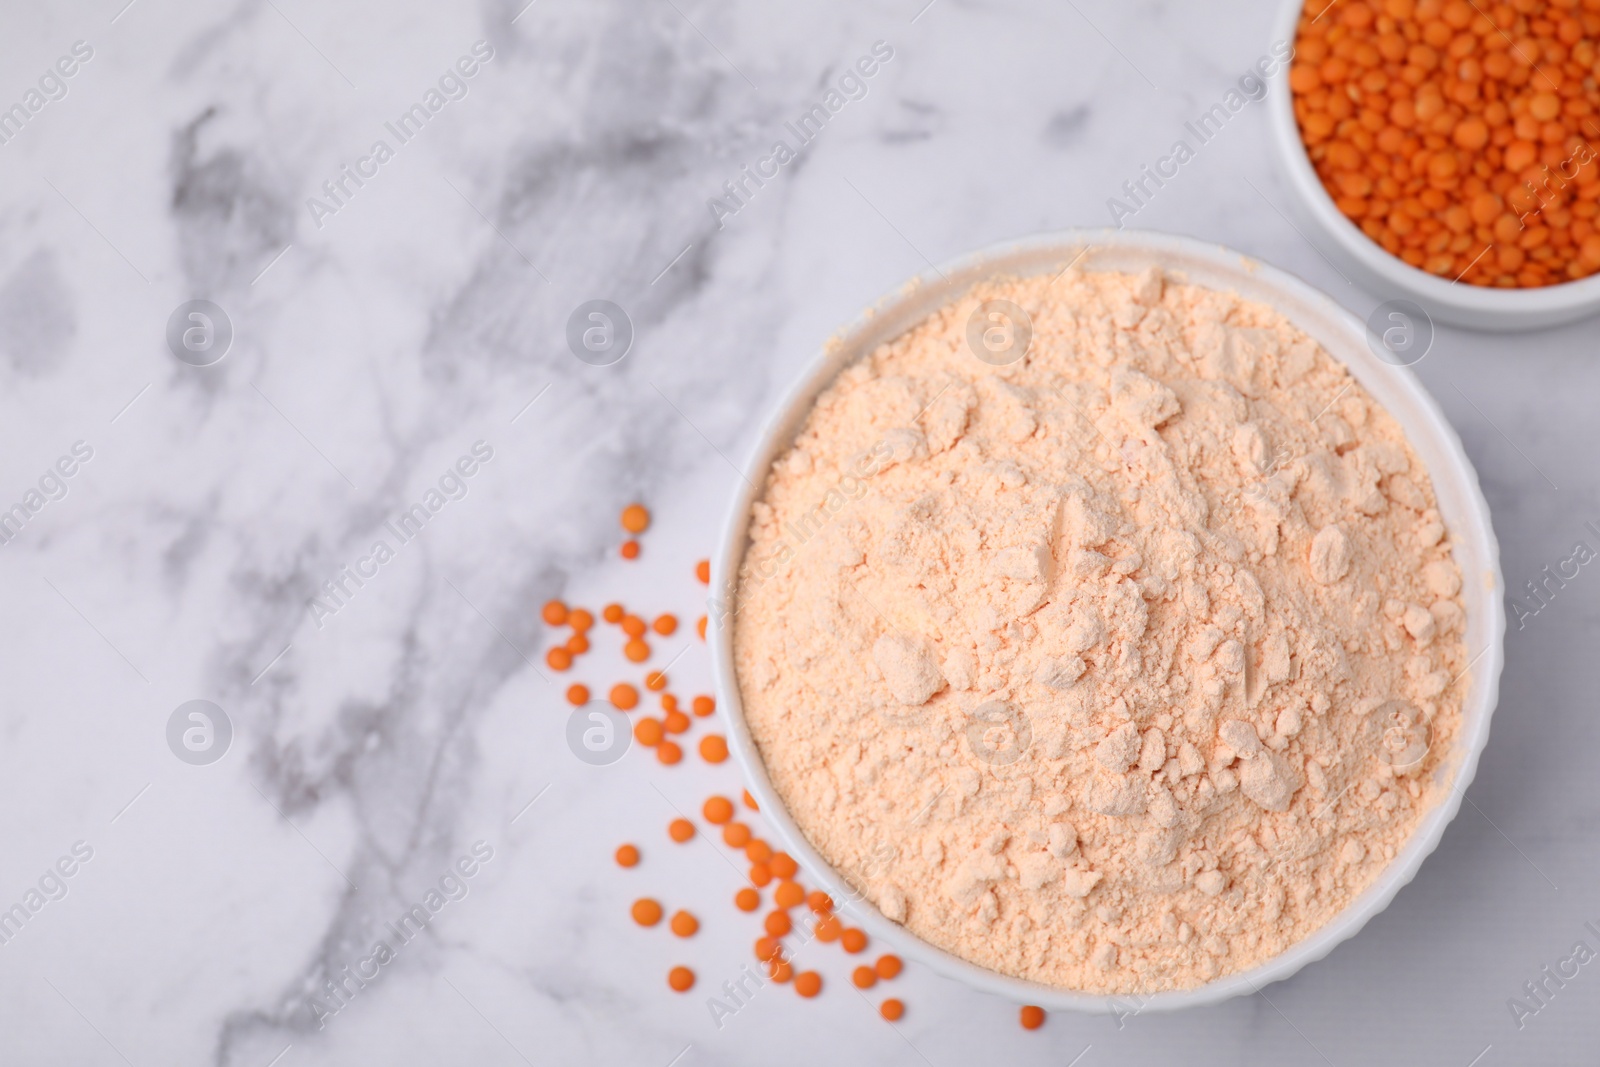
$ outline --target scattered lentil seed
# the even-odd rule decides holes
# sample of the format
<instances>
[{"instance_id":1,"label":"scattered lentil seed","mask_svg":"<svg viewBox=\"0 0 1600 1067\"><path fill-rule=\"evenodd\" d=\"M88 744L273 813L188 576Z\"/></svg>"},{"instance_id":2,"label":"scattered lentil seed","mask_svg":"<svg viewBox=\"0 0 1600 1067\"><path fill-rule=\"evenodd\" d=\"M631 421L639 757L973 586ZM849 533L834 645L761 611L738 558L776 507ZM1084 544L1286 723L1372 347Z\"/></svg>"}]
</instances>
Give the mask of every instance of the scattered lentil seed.
<instances>
[{"instance_id":1,"label":"scattered lentil seed","mask_svg":"<svg viewBox=\"0 0 1600 1067\"><path fill-rule=\"evenodd\" d=\"M632 534L641 534L649 527L651 517L649 511L642 505L635 503L624 508L621 514L621 524L624 530Z\"/></svg>"}]
</instances>

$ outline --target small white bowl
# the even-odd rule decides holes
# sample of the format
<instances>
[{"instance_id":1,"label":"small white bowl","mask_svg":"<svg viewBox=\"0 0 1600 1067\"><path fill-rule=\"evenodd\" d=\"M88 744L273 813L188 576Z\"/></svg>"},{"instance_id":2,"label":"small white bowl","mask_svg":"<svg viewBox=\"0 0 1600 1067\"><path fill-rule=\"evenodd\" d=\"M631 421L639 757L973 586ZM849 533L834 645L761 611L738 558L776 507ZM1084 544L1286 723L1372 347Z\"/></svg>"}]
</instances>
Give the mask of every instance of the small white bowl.
<instances>
[{"instance_id":1,"label":"small white bowl","mask_svg":"<svg viewBox=\"0 0 1600 1067\"><path fill-rule=\"evenodd\" d=\"M1048 1008L1093 1011L1167 1010L1222 1001L1289 976L1355 933L1408 883L1456 813L1485 743L1497 696L1505 624L1497 543L1476 475L1454 431L1408 369L1374 355L1362 324L1333 300L1296 278L1218 245L1145 231L1096 230L1044 235L979 251L900 287L827 344L810 372L790 390L765 428L748 469L755 483L741 486L729 512L714 565L709 631L719 701L729 721L729 744L764 815L786 848L836 900L845 901L860 925L907 957L980 990ZM843 367L897 336L986 277L1056 273L1080 255L1079 269L1136 272L1153 265L1195 284L1226 291L1277 309L1339 359L1404 428L1411 445L1429 470L1461 573L1467 610L1466 641L1475 654L1461 730L1441 773L1454 773L1454 791L1423 817L1413 837L1370 887L1324 927L1258 967L1223 977L1195 989L1138 997L1093 995L1005 976L945 952L885 918L858 897L803 836L772 787L744 716L732 658L732 585L747 549L750 514L773 461L790 445L819 395Z\"/></svg>"},{"instance_id":2,"label":"small white bowl","mask_svg":"<svg viewBox=\"0 0 1600 1067\"><path fill-rule=\"evenodd\" d=\"M1274 141L1294 195L1289 210L1303 228L1302 233L1340 271L1385 301L1406 297L1421 307L1436 321L1474 329L1499 332L1542 329L1575 321L1600 312L1600 274L1571 282L1531 289L1500 289L1453 282L1412 267L1371 240L1336 205L1313 168L1294 117L1287 63L1273 75L1267 100ZM1294 42L1304 0L1288 0L1281 8L1271 40Z\"/></svg>"}]
</instances>

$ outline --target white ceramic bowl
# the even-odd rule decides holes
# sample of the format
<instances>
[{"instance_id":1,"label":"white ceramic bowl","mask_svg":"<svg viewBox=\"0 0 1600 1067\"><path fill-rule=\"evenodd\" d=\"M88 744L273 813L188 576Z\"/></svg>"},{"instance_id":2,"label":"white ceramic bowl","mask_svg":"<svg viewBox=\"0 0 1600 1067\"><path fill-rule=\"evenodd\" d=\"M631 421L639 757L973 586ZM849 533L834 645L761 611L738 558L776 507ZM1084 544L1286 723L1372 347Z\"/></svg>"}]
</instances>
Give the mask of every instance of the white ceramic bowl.
<instances>
[{"instance_id":1,"label":"white ceramic bowl","mask_svg":"<svg viewBox=\"0 0 1600 1067\"><path fill-rule=\"evenodd\" d=\"M1146 231L1102 230L1045 235L977 252L899 288L827 344L811 371L791 390L765 428L748 469L755 486L743 486L733 502L714 564L709 636L720 704L728 718L730 745L765 816L786 848L837 901L856 896L802 835L775 792L747 727L732 660L731 579L737 576L747 545L749 514L774 459L789 446L820 393L844 366L888 341L988 276L1055 273L1081 254L1078 269L1136 272L1154 264L1187 280L1276 308L1339 359L1404 428L1412 447L1427 466L1462 574L1468 621L1466 641L1475 656L1456 749L1447 755L1442 773L1454 774L1454 788L1445 801L1424 815L1413 837L1370 887L1323 928L1258 967L1217 979L1199 988L1134 998L1085 994L999 974L935 948L858 899L847 905L855 921L904 956L984 991L1049 1008L1097 1011L1166 1010L1221 1001L1287 977L1355 933L1411 880L1456 813L1487 739L1501 671L1504 618L1497 544L1476 475L1455 433L1409 370L1381 360L1369 349L1362 324L1328 297L1296 278L1223 247Z\"/></svg>"},{"instance_id":2,"label":"white ceramic bowl","mask_svg":"<svg viewBox=\"0 0 1600 1067\"><path fill-rule=\"evenodd\" d=\"M1439 322L1488 331L1534 330L1571 322L1600 312L1600 275L1537 289L1498 289L1451 282L1408 265L1371 240L1337 208L1309 160L1294 117L1287 64L1273 75L1267 101L1274 142L1293 194L1289 209L1308 238L1340 271L1385 301L1403 297L1415 302ZM1293 42L1304 0L1287 0L1280 9L1271 40Z\"/></svg>"}]
</instances>

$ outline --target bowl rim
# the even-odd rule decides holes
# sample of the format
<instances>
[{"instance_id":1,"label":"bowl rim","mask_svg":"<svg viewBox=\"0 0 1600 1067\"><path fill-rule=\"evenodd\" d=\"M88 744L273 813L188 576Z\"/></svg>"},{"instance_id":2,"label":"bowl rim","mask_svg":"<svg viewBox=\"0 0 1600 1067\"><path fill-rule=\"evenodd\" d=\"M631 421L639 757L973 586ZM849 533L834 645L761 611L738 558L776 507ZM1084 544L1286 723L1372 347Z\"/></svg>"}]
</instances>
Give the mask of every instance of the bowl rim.
<instances>
[{"instance_id":1,"label":"bowl rim","mask_svg":"<svg viewBox=\"0 0 1600 1067\"><path fill-rule=\"evenodd\" d=\"M1433 306L1488 317L1504 315L1512 319L1507 328L1522 328L1546 324L1541 316L1553 316L1547 324L1553 326L1581 317L1582 310L1600 311L1600 274L1532 289L1507 289L1459 284L1413 267L1381 247L1340 211L1312 165L1295 119L1289 77L1294 53L1269 78L1268 111L1279 155L1301 206L1340 250L1380 278L1383 283ZM1275 20L1272 40L1294 44L1304 0L1283 0Z\"/></svg>"},{"instance_id":2,"label":"bowl rim","mask_svg":"<svg viewBox=\"0 0 1600 1067\"><path fill-rule=\"evenodd\" d=\"M763 426L724 520L707 602L708 636L719 703L726 715L729 746L762 813L789 852L856 922L905 956L980 991L1052 1009L1117 1014L1171 1010L1216 1003L1285 979L1355 934L1412 879L1458 812L1488 738L1503 659L1505 618L1498 546L1477 475L1455 432L1409 368L1373 361L1363 366L1352 339L1366 336L1360 320L1325 294L1295 276L1220 245L1149 230L1082 229L1045 233L988 246L915 276L880 299L826 343L784 395ZM773 787L746 720L733 660L730 593L736 596L752 506L762 495L772 461L788 447L819 395L842 369L986 278L1021 273L1020 261L1050 261L1054 265L1129 249L1152 258L1190 259L1270 289L1317 312L1343 334L1338 350L1303 322L1296 322L1367 386L1379 374L1392 374L1392 389L1418 411L1422 428L1400 422L1415 449L1421 431L1450 469L1428 469L1436 489L1448 477L1462 497L1463 514L1450 527L1453 543L1478 548L1484 568L1481 611L1487 644L1469 666L1474 670L1462 708L1462 729L1448 763L1454 765L1454 781L1447 795L1423 815L1412 835L1370 885L1318 929L1269 960L1190 989L1136 994L1091 994L1005 975L952 954L888 919L856 892L800 831ZM1356 351L1357 361L1344 359L1345 351Z\"/></svg>"}]
</instances>

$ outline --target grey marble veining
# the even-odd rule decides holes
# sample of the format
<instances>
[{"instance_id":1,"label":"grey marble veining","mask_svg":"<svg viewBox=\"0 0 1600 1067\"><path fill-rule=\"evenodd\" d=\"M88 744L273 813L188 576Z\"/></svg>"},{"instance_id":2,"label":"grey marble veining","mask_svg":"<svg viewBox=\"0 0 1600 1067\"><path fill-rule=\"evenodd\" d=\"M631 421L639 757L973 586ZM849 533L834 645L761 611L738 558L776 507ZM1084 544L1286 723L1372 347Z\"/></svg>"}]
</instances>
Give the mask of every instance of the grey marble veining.
<instances>
[{"instance_id":1,"label":"grey marble veining","mask_svg":"<svg viewBox=\"0 0 1600 1067\"><path fill-rule=\"evenodd\" d=\"M673 996L664 970L686 961L712 990L748 960L751 932L726 917L738 874L708 841L669 851L660 829L710 791L739 788L732 766L580 765L565 748L564 682L545 668L538 605L550 596L699 615L692 563L707 554L762 417L833 329L929 263L1039 229L1108 224L1107 200L1270 45L1271 5L1055 4L953 0L816 5L522 0L461 5L76 1L0 14L0 107L20 100L80 40L94 53L0 147L0 508L20 502L78 441L92 452L1 549L0 910L25 900L64 856L73 869L0 947L0 1060L25 1064L656 1063L1170 1063L1593 1063L1600 1040L1600 974L1586 965L1519 1026L1507 1004L1600 924L1595 640L1600 581L1586 570L1510 639L1495 734L1462 813L1414 883L1353 942L1264 994L1180 1016L1054 1017L1035 1035L1019 1031L1014 1008L912 967L896 986L911 1011L891 1029L850 988L840 958L816 954L830 987L815 1004L767 989L718 1029L701 994ZM1418 372L1462 435L1489 496L1512 589L1568 553L1600 510L1595 464L1596 324L1495 339L1445 329ZM1137 215L1136 224L1219 240L1301 274L1363 316L1380 300L1342 281L1289 224L1261 108L1248 108ZM594 298L623 305L636 332L628 357L609 368L580 364L564 340L572 308ZM220 304L235 329L228 355L207 368L178 362L165 342L172 310L196 297ZM168 749L168 717L193 698L223 707L235 736L218 762L190 766ZM693 943L642 935L625 916L641 885L707 920ZM789 130L881 41L894 53L805 144ZM479 441L492 452L410 539L385 525L423 499ZM707 658L687 625L657 649L682 693L709 689ZM658 515L638 563L617 560L617 510L641 497ZM734 203L727 192L781 140L798 152ZM388 126L443 85L443 105L402 141ZM326 191L383 140L391 155L331 202ZM414 938L393 926L432 891L447 900ZM640 840L652 862L624 875L609 859L619 840ZM393 552L359 586L341 577L383 540ZM606 683L622 662L608 645L578 675ZM444 84L479 41L493 57Z\"/></svg>"}]
</instances>

